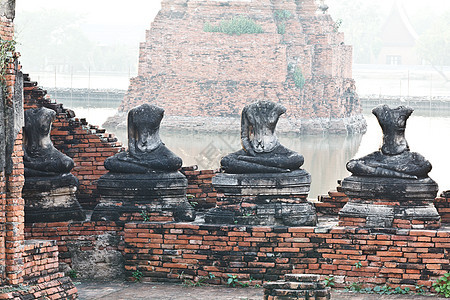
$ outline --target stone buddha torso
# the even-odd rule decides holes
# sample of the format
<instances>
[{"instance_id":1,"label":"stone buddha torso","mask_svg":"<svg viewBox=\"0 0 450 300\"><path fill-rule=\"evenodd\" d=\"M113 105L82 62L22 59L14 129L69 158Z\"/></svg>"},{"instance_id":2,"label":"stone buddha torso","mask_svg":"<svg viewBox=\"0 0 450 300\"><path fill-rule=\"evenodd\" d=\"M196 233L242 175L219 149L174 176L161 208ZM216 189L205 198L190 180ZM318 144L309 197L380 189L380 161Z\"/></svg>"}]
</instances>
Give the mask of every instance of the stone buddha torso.
<instances>
[{"instance_id":1,"label":"stone buddha torso","mask_svg":"<svg viewBox=\"0 0 450 300\"><path fill-rule=\"evenodd\" d=\"M383 136L382 145L379 150L361 158L350 160L347 164L347 169L354 175L403 178L412 179L422 178L426 177L431 170L431 164L423 156L418 153L410 151L405 135L406 121L412 113L413 109L408 107L400 106L394 109L389 108L387 105L381 105L373 109L372 113L376 116L383 131Z\"/></svg>"},{"instance_id":2,"label":"stone buddha torso","mask_svg":"<svg viewBox=\"0 0 450 300\"><path fill-rule=\"evenodd\" d=\"M51 125L56 117L55 111L44 107L34 109L25 110L24 144L24 158L25 176L31 176L35 177L44 176L55 176L61 174L69 173L75 164L72 159L59 151L54 147L50 137Z\"/></svg>"},{"instance_id":3,"label":"stone buddha torso","mask_svg":"<svg viewBox=\"0 0 450 300\"><path fill-rule=\"evenodd\" d=\"M241 122L241 137L242 149L226 156L221 161L221 167L227 173L259 173L272 172L276 173L293 171L300 168L304 161L303 156L286 148L280 144L275 133L275 129L280 116L286 111L285 107L279 104L267 101L259 101L246 106L242 111Z\"/></svg>"},{"instance_id":4,"label":"stone buddha torso","mask_svg":"<svg viewBox=\"0 0 450 300\"><path fill-rule=\"evenodd\" d=\"M117 154L108 158L105 162L105 168L114 173L143 173L159 171L164 171L168 172L178 170L182 164L182 160L167 148L161 140L159 134L160 124L164 115L164 109L153 105L144 104L130 110L128 114L128 150Z\"/></svg>"}]
</instances>

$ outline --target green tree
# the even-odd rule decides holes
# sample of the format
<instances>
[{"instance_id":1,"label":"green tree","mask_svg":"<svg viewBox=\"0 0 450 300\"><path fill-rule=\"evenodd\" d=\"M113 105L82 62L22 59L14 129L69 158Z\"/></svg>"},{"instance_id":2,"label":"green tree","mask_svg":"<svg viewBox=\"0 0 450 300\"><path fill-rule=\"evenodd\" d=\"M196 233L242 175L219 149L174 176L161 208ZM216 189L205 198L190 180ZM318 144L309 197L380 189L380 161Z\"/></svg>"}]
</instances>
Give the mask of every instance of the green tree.
<instances>
[{"instance_id":1,"label":"green tree","mask_svg":"<svg viewBox=\"0 0 450 300\"><path fill-rule=\"evenodd\" d=\"M428 62L448 83L450 80L443 71L443 66L450 66L450 11L447 11L435 20L427 31L423 34L420 37L417 44L417 50L422 59Z\"/></svg>"},{"instance_id":2,"label":"green tree","mask_svg":"<svg viewBox=\"0 0 450 300\"><path fill-rule=\"evenodd\" d=\"M56 66L73 66L75 70L85 70L88 66L93 44L87 37L80 28L83 20L82 16L64 11L54 10L46 10L44 11L25 11L17 15L15 22L16 24L16 36L18 43L17 49L22 55L21 61L24 66L33 70L51 70Z\"/></svg>"},{"instance_id":3,"label":"green tree","mask_svg":"<svg viewBox=\"0 0 450 300\"><path fill-rule=\"evenodd\" d=\"M372 58L377 57L381 48L381 41L379 36L382 24L387 15L387 11L376 2L364 0L330 0L326 2L329 6L329 12L335 21L342 20L341 26L339 27L339 31L344 32L346 43L353 46L354 63L370 63Z\"/></svg>"},{"instance_id":4,"label":"green tree","mask_svg":"<svg viewBox=\"0 0 450 300\"><path fill-rule=\"evenodd\" d=\"M18 43L17 47L21 55L21 63L27 70L36 71L53 71L56 67L59 72L82 71L105 71L128 72L130 67L135 69L137 65L137 52L135 48L139 45L127 45L123 43L107 44L100 44L90 39L85 32L90 29L83 28L84 16L60 10L48 10L44 11L24 11L16 16L16 36Z\"/></svg>"}]
</instances>

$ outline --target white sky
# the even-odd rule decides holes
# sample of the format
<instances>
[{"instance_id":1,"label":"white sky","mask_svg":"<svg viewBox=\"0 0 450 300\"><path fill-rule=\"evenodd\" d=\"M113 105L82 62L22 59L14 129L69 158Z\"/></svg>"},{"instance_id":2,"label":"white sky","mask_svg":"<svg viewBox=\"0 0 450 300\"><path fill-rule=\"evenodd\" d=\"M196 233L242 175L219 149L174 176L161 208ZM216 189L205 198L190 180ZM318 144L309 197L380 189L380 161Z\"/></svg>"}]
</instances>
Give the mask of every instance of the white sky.
<instances>
[{"instance_id":1,"label":"white sky","mask_svg":"<svg viewBox=\"0 0 450 300\"><path fill-rule=\"evenodd\" d=\"M150 25L160 8L160 0L129 0L125 1L105 0L77 0L73 1L61 0L17 0L16 5L16 18L20 17L21 11L30 11L52 9L71 12L83 15L84 28L92 27L96 32L86 32L91 39L107 42L113 38L125 40L132 43L136 43L137 48L139 42L145 41L145 30L150 28ZM116 31L116 35L110 31Z\"/></svg>"},{"instance_id":2,"label":"white sky","mask_svg":"<svg viewBox=\"0 0 450 300\"><path fill-rule=\"evenodd\" d=\"M129 23L134 24L145 24L149 25L150 20L152 20L160 8L160 0L129 0L125 1L103 0L78 0L74 1L60 0L18 0L16 3L16 10L19 14L21 10L52 9L57 9L70 11L84 14L87 18L87 21L94 24L98 23L105 24Z\"/></svg>"},{"instance_id":3,"label":"white sky","mask_svg":"<svg viewBox=\"0 0 450 300\"><path fill-rule=\"evenodd\" d=\"M145 29L150 29L150 24L160 9L161 0L130 0L126 1L106 0L77 0L73 1L61 0L17 0L16 5L16 14L20 16L20 12L24 10L55 9L68 11L82 14L85 18L86 26L92 25L104 27L111 26L112 28L120 26L124 28L123 32L127 32L131 35L128 41L137 40L140 42L144 41L145 35ZM426 1L420 0L401 0L404 4L408 14L415 14L426 7L438 13L450 8L450 0L430 0ZM369 2L373 2L380 5L385 9L389 9L395 0L366 0ZM339 5L339 0L325 0L330 6L330 13L334 5ZM137 29L140 32L132 32ZM323 0L315 0L319 2Z\"/></svg>"}]
</instances>

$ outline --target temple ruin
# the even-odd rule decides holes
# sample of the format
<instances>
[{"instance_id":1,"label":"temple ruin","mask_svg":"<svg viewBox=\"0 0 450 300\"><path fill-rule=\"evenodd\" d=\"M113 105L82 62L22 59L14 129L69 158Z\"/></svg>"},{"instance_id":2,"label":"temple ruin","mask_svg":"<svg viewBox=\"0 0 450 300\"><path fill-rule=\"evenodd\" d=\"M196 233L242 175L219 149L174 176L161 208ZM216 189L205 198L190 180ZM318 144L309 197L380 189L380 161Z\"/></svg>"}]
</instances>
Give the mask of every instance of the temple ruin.
<instances>
[{"instance_id":1,"label":"temple ruin","mask_svg":"<svg viewBox=\"0 0 450 300\"><path fill-rule=\"evenodd\" d=\"M335 22L329 14L319 9L314 0L259 0L245 1L163 0L161 9L146 34L146 40L140 46L138 76L131 79L128 91L119 109L121 116L111 123L126 120L126 112L150 99L151 103L166 108L168 126L199 130L228 131L239 127L239 113L245 105L261 99L278 102L287 108L287 122L280 122L280 130L310 134L327 132L334 133L356 133L365 132L366 124L361 112L361 107L352 76L352 46L344 44L344 34L339 31L339 22Z\"/></svg>"}]
</instances>

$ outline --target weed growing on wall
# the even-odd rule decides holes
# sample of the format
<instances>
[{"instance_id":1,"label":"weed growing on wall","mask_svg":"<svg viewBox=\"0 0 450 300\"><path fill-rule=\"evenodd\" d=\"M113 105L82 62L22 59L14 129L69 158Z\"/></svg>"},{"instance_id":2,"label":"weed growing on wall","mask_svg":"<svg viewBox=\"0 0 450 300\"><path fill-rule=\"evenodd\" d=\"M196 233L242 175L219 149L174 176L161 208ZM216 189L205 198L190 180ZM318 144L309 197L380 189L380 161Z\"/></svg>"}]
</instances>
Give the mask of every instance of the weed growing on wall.
<instances>
[{"instance_id":1,"label":"weed growing on wall","mask_svg":"<svg viewBox=\"0 0 450 300\"><path fill-rule=\"evenodd\" d=\"M326 287L334 287L335 285L335 277L332 275L329 276L324 278L324 283Z\"/></svg>"},{"instance_id":2,"label":"weed growing on wall","mask_svg":"<svg viewBox=\"0 0 450 300\"><path fill-rule=\"evenodd\" d=\"M450 273L446 273L446 274L438 279L437 280L433 285L433 287L436 291L437 293L442 295L447 298L450 298Z\"/></svg>"},{"instance_id":3,"label":"weed growing on wall","mask_svg":"<svg viewBox=\"0 0 450 300\"><path fill-rule=\"evenodd\" d=\"M335 24L334 23L333 30L334 32L338 32L339 29L342 24L343 20L342 19L338 19Z\"/></svg>"},{"instance_id":4,"label":"weed growing on wall","mask_svg":"<svg viewBox=\"0 0 450 300\"><path fill-rule=\"evenodd\" d=\"M28 292L30 289L30 287L20 284L17 286L9 286L1 288L0 289L0 294L6 293L17 292Z\"/></svg>"},{"instance_id":5,"label":"weed growing on wall","mask_svg":"<svg viewBox=\"0 0 450 300\"><path fill-rule=\"evenodd\" d=\"M150 221L150 215L147 211L143 210L141 210L140 214L143 219L143 221L147 222Z\"/></svg>"},{"instance_id":6,"label":"weed growing on wall","mask_svg":"<svg viewBox=\"0 0 450 300\"><path fill-rule=\"evenodd\" d=\"M214 274L210 273L209 272L208 276L200 276L198 277L194 280L187 279L185 275L184 276L184 271L179 274L178 273L178 278L182 280L182 284L185 286L197 287L201 286L208 285L210 280L214 280L216 278Z\"/></svg>"},{"instance_id":7,"label":"weed growing on wall","mask_svg":"<svg viewBox=\"0 0 450 300\"><path fill-rule=\"evenodd\" d=\"M12 58L15 51L15 49L16 41L12 40L4 40L0 38L0 65L1 69L0 74L0 83L4 92L6 93L6 86L5 82L6 70L6 65Z\"/></svg>"},{"instance_id":8,"label":"weed growing on wall","mask_svg":"<svg viewBox=\"0 0 450 300\"><path fill-rule=\"evenodd\" d=\"M229 35L253 34L258 34L264 32L261 26L257 24L252 20L246 17L238 16L239 17L234 17L229 20L225 21L221 21L218 26L213 26L208 22L204 24L203 30L206 32L214 32L225 33Z\"/></svg>"},{"instance_id":9,"label":"weed growing on wall","mask_svg":"<svg viewBox=\"0 0 450 300\"><path fill-rule=\"evenodd\" d=\"M143 273L141 271L137 270L132 273L132 277L135 282L139 282L141 281L143 277Z\"/></svg>"},{"instance_id":10,"label":"weed growing on wall","mask_svg":"<svg viewBox=\"0 0 450 300\"><path fill-rule=\"evenodd\" d=\"M286 24L283 22L277 25L277 30L278 34L285 34L286 30L286 28L285 30Z\"/></svg>"},{"instance_id":11,"label":"weed growing on wall","mask_svg":"<svg viewBox=\"0 0 450 300\"><path fill-rule=\"evenodd\" d=\"M276 10L274 14L275 19L280 20L286 20L290 18L291 18L292 14L290 11L286 10Z\"/></svg>"},{"instance_id":12,"label":"weed growing on wall","mask_svg":"<svg viewBox=\"0 0 450 300\"><path fill-rule=\"evenodd\" d=\"M360 282L352 282L349 286L345 288L346 291L359 293L366 294L392 295L397 294L401 294L405 295L407 294L411 294L424 295L425 291L422 285L415 287L415 291L413 291L408 287L403 288L399 287L393 288L387 285L381 286L376 286L372 288L370 287L366 287L364 288Z\"/></svg>"},{"instance_id":13,"label":"weed growing on wall","mask_svg":"<svg viewBox=\"0 0 450 300\"><path fill-rule=\"evenodd\" d=\"M305 83L305 79L304 78L301 70L299 66L296 66L293 75L293 77L295 85L298 88L303 89Z\"/></svg>"},{"instance_id":14,"label":"weed growing on wall","mask_svg":"<svg viewBox=\"0 0 450 300\"><path fill-rule=\"evenodd\" d=\"M292 14L290 11L286 10L276 10L274 14L274 18L279 22L277 25L277 30L278 34L285 34L286 30L286 25L285 20L291 18Z\"/></svg>"},{"instance_id":15,"label":"weed growing on wall","mask_svg":"<svg viewBox=\"0 0 450 300\"><path fill-rule=\"evenodd\" d=\"M78 276L78 272L76 270L72 269L71 269L67 271L66 275L72 279L76 279Z\"/></svg>"}]
</instances>

